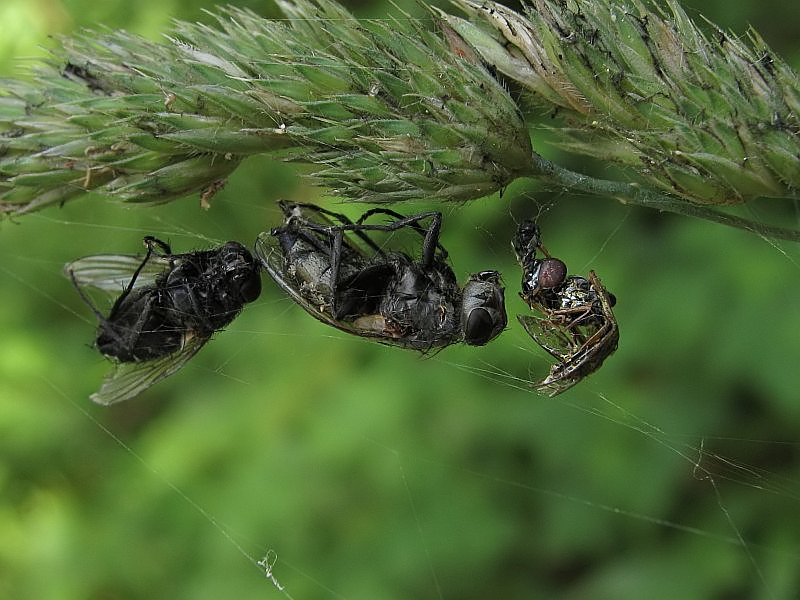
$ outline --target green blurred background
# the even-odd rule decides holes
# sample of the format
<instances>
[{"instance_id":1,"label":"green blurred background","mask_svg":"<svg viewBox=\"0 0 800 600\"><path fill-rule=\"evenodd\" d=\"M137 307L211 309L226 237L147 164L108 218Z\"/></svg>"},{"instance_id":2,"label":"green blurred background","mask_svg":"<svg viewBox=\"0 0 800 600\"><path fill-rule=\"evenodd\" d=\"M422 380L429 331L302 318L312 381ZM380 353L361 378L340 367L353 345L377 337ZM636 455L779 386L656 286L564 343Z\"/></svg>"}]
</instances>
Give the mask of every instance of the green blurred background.
<instances>
[{"instance_id":1,"label":"green blurred background","mask_svg":"<svg viewBox=\"0 0 800 600\"><path fill-rule=\"evenodd\" d=\"M546 355L512 322L505 335L484 349L450 348L429 358L348 337L315 322L264 279L265 294L179 373L133 401L105 409L88 402L108 365L90 346L96 324L61 271L64 262L93 253L139 251L143 234L156 234L182 252L234 238L248 243L277 219L275 198L318 201L321 192L301 186L290 167L252 159L238 171L206 212L193 197L161 207L133 210L93 196L0 225L0 599L272 598L282 596L250 560L276 552L275 576L293 598L404 599L418 598L717 599L800 597L799 437L800 427L800 248L703 222L623 206L615 201L542 191L533 183L518 182L503 194L461 206L445 206L444 242L459 276L487 267L504 270L511 317L525 308L516 295L519 278L509 244L515 220L548 209L542 217L546 245L580 274L593 267L618 298L621 348L596 375L557 399L541 398L524 384L547 373ZM0 75L14 75L49 35L102 24L158 38L174 18L210 21L199 2L187 0L0 0ZM749 21L794 65L800 64L796 33L800 5L770 0L695 2L692 9L741 34ZM798 206L773 199L752 208L756 216L775 208L784 225L800 226ZM572 168L612 177L607 168L554 155L534 132L534 146ZM359 17L384 16L388 4L350 4ZM266 16L278 15L268 0L243 3ZM363 207L329 205L357 216ZM713 477L697 477L697 460ZM403 212L434 207L422 204L400 208Z\"/></svg>"}]
</instances>

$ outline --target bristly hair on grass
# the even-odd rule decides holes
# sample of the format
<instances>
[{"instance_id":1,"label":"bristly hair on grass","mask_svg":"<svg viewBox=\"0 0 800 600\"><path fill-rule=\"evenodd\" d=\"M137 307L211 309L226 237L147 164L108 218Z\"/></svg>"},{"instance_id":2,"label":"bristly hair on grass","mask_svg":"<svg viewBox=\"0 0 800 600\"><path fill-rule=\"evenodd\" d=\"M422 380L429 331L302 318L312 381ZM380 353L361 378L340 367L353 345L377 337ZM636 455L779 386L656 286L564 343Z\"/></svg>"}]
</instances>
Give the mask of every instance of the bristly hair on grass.
<instances>
[{"instance_id":1,"label":"bristly hair on grass","mask_svg":"<svg viewBox=\"0 0 800 600\"><path fill-rule=\"evenodd\" d=\"M648 183L697 204L738 204L760 196L797 196L800 185L800 78L753 30L749 35L751 46L710 24L713 36L705 35L674 0L666 0L666 7L651 7L638 0L614 0L609 2L532 0L522 15L490 0L452 0L471 17L469 21L441 13L443 18L476 47L485 59L528 92L533 102L559 114L568 126L558 126L555 137L563 148L635 169Z\"/></svg>"},{"instance_id":2,"label":"bristly hair on grass","mask_svg":"<svg viewBox=\"0 0 800 600\"><path fill-rule=\"evenodd\" d=\"M0 80L0 214L22 214L94 191L128 202L159 203L198 192L206 202L246 156L257 154L313 165L308 175L344 200L390 203L408 200L467 201L500 190L518 177L534 177L552 186L708 219L775 237L800 241L798 230L766 226L722 211L713 205L740 204L759 196L797 197L800 180L800 83L797 76L753 31L748 44L717 29L705 35L674 0L659 8L638 0L534 0L522 15L490 0L454 0L467 19L426 6L432 19L358 20L332 0L276 0L288 20L270 20L237 8L219 9L213 25L178 22L165 43L155 43L122 31L86 32L58 39L50 57L25 80ZM564 148L622 165L631 172L631 181L605 181L569 171L534 152L525 119L501 78L523 90L538 105L562 117L552 135Z\"/></svg>"},{"instance_id":3,"label":"bristly hair on grass","mask_svg":"<svg viewBox=\"0 0 800 600\"><path fill-rule=\"evenodd\" d=\"M60 39L49 63L35 70L33 82L3 81L0 103L0 204L5 212L27 212L95 190L129 202L162 202L194 192L212 190L248 155L263 153L317 165L312 177L346 199L391 203L407 199L467 200L492 193L527 171L532 165L530 138L517 105L481 61L453 50L442 34L424 29L416 19L400 18L384 21L359 21L332 1L278 0L288 20L269 20L230 6L216 15L217 27L177 21L169 43L157 44L121 31L83 33Z\"/></svg>"}]
</instances>

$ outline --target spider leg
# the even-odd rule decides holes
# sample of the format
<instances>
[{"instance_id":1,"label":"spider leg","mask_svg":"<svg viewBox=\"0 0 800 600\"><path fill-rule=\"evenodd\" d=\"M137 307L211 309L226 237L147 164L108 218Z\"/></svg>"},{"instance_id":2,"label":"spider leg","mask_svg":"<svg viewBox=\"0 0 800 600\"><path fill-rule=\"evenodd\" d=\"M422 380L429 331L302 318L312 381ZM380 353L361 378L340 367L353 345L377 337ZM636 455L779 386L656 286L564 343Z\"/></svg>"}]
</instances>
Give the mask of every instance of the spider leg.
<instances>
[{"instance_id":1,"label":"spider leg","mask_svg":"<svg viewBox=\"0 0 800 600\"><path fill-rule=\"evenodd\" d=\"M598 295L600 299L604 314L612 314L612 304L609 292L605 289L594 271L590 269L588 276L590 283Z\"/></svg>"},{"instance_id":2,"label":"spider leg","mask_svg":"<svg viewBox=\"0 0 800 600\"><path fill-rule=\"evenodd\" d=\"M551 258L552 256L543 244L537 242L536 246L543 254L546 258Z\"/></svg>"}]
</instances>

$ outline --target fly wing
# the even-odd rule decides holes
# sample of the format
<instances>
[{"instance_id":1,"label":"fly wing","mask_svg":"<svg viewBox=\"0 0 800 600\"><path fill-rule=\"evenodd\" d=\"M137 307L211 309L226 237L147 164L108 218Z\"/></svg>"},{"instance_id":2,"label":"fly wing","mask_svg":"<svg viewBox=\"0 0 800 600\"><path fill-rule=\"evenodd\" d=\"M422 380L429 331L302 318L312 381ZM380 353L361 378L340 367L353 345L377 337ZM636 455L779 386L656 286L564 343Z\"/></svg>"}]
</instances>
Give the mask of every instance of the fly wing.
<instances>
[{"instance_id":1,"label":"fly wing","mask_svg":"<svg viewBox=\"0 0 800 600\"><path fill-rule=\"evenodd\" d=\"M278 240L267 232L263 232L258 236L255 246L255 255L272 278L291 298L312 316L316 319L341 331L364 338L374 340L387 345L429 350L431 345L422 347L401 337L387 322L385 318L379 314L369 315L362 315L351 322L338 320L321 307L313 303L302 293L301 285L288 269Z\"/></svg>"},{"instance_id":2,"label":"fly wing","mask_svg":"<svg viewBox=\"0 0 800 600\"><path fill-rule=\"evenodd\" d=\"M573 349L569 333L555 326L546 319L523 315L518 315L519 322L534 341L558 361L555 365L552 365L546 378L533 386L547 396L553 397L576 385L582 378L569 363Z\"/></svg>"},{"instance_id":3,"label":"fly wing","mask_svg":"<svg viewBox=\"0 0 800 600\"><path fill-rule=\"evenodd\" d=\"M518 319L528 333L541 347L549 352L558 362L551 366L548 377L533 386L548 396L555 396L569 389L600 368L606 358L616 350L619 337L615 321L608 322L605 328L597 330L596 326L583 333L585 338L590 338L592 333L601 338L597 341L577 346L568 329L555 326L544 319L528 316L518 315Z\"/></svg>"},{"instance_id":4,"label":"fly wing","mask_svg":"<svg viewBox=\"0 0 800 600\"><path fill-rule=\"evenodd\" d=\"M577 376L567 376L556 371L560 365L552 367L550 373L542 382L534 385L542 394L553 397L562 393L580 382L584 378Z\"/></svg>"},{"instance_id":5,"label":"fly wing","mask_svg":"<svg viewBox=\"0 0 800 600\"><path fill-rule=\"evenodd\" d=\"M547 319L524 315L517 315L518 320L530 337L540 346L560 362L567 360L572 353L572 346L571 337L561 329L550 323Z\"/></svg>"},{"instance_id":6,"label":"fly wing","mask_svg":"<svg viewBox=\"0 0 800 600\"><path fill-rule=\"evenodd\" d=\"M144 255L124 255L104 254L84 257L69 263L64 267L64 274L73 279L80 287L93 287L114 294L119 294L128 286L137 269L142 267L136 280L134 288L153 285L157 277L171 266L170 259L152 253L146 264L142 265Z\"/></svg>"},{"instance_id":7,"label":"fly wing","mask_svg":"<svg viewBox=\"0 0 800 600\"><path fill-rule=\"evenodd\" d=\"M301 291L300 286L296 279L288 272L281 247L277 239L268 232L262 232L257 238L255 245L255 255L272 278L293 300L319 321L345 332L353 334L360 334L360 331L343 322L336 320L328 313L310 302Z\"/></svg>"},{"instance_id":8,"label":"fly wing","mask_svg":"<svg viewBox=\"0 0 800 600\"><path fill-rule=\"evenodd\" d=\"M351 229L355 224L347 217L312 204L292 203L285 201L278 201L284 216L284 225L273 232L302 231L311 249L317 246L322 254L331 253L334 236L337 228L343 233L339 269L339 282L354 280L368 268L374 256L383 254L383 250L365 231ZM309 282L295 275L296 265L289 265L277 236L267 231L260 234L255 243L255 254L269 275L290 297L316 319L341 331L390 345L405 347L417 347L406 340L379 314L364 314L351 321L336 320L324 304L324 297L315 302L309 288Z\"/></svg>"},{"instance_id":9,"label":"fly wing","mask_svg":"<svg viewBox=\"0 0 800 600\"><path fill-rule=\"evenodd\" d=\"M109 405L133 398L159 381L175 373L189 361L210 338L187 335L183 347L179 350L166 356L152 360L137 362L122 362L114 363L112 369L105 377L99 390L90 396L91 400L102 405Z\"/></svg>"}]
</instances>

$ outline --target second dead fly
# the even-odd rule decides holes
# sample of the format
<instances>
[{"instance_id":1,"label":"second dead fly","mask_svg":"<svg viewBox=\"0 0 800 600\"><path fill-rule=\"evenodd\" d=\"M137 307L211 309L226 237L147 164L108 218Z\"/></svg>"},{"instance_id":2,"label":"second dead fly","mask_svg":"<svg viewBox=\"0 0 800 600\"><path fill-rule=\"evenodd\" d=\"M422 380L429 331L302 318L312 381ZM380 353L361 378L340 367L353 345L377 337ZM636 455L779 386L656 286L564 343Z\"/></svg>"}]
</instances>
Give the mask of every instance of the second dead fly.
<instances>
[{"instance_id":1,"label":"second dead fly","mask_svg":"<svg viewBox=\"0 0 800 600\"><path fill-rule=\"evenodd\" d=\"M258 235L255 251L268 273L293 299L315 318L342 331L388 344L425 352L459 342L481 346L494 339L508 324L499 272L487 270L471 275L462 289L447 261L447 251L438 243L443 216L438 212L428 212L406 217L387 209L371 209L354 222L342 215L311 204L301 204L279 201L284 217L284 225ZM385 238L379 244L374 233L389 234L395 232L409 232L421 240L420 257L414 258L402 251L385 248ZM377 217L387 219L386 223L366 222Z\"/></svg>"}]
</instances>

